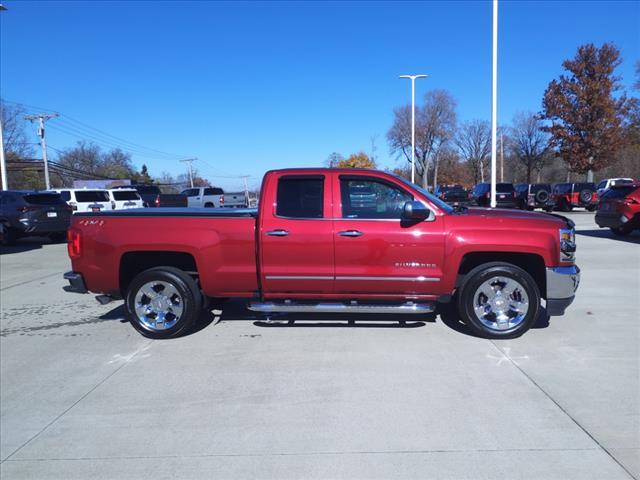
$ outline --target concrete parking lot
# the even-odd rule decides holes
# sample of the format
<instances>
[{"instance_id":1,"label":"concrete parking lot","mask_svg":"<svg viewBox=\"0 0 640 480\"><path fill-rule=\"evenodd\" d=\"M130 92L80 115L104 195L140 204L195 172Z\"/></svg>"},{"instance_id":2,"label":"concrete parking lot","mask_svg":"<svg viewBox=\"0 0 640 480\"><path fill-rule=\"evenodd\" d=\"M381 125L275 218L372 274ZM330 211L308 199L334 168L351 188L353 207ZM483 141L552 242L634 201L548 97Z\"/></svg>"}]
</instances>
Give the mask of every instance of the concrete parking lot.
<instances>
[{"instance_id":1,"label":"concrete parking lot","mask_svg":"<svg viewBox=\"0 0 640 480\"><path fill-rule=\"evenodd\" d=\"M120 302L101 306L89 295L64 294L61 274L70 268L65 246L25 241L1 254L0 393L0 471L2 478L116 479L129 478L391 478L620 479L640 477L640 234L618 239L597 228L590 213L578 212L569 215L577 223L578 263L583 273L577 299L564 317L555 317L513 341L488 341L471 336L445 316L412 319L403 327L389 317L358 318L352 325L340 316L287 315L267 320L245 310L241 302L232 302L203 319L200 331L171 341L149 341L124 322Z\"/></svg>"}]
</instances>

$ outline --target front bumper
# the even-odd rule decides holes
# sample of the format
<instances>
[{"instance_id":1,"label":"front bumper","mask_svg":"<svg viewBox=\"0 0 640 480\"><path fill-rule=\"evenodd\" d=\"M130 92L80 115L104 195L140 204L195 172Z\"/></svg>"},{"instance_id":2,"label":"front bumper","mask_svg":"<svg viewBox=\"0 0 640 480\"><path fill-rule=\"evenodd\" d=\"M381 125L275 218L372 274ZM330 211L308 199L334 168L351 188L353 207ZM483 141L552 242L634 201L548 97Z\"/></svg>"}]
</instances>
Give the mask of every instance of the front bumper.
<instances>
[{"instance_id":1,"label":"front bumper","mask_svg":"<svg viewBox=\"0 0 640 480\"><path fill-rule=\"evenodd\" d=\"M69 281L69 285L64 286L63 288L66 292L79 293L88 293L84 280L81 274L71 271L64 273L63 278Z\"/></svg>"},{"instance_id":2,"label":"front bumper","mask_svg":"<svg viewBox=\"0 0 640 480\"><path fill-rule=\"evenodd\" d=\"M580 269L576 266L570 266L568 267L552 267L546 269L547 303L546 308L548 316L559 316L563 315L567 307L573 302L580 280Z\"/></svg>"}]
</instances>

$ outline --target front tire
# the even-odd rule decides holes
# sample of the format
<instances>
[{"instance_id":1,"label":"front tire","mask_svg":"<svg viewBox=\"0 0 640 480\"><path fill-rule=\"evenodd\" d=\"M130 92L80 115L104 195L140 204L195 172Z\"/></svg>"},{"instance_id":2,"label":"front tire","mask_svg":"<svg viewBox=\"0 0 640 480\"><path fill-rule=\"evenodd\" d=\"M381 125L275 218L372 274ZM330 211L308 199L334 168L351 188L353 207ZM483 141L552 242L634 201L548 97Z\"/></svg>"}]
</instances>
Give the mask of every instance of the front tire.
<instances>
[{"instance_id":1,"label":"front tire","mask_svg":"<svg viewBox=\"0 0 640 480\"><path fill-rule=\"evenodd\" d=\"M526 271L512 264L500 262L493 262L478 266L467 274L460 288L458 299L458 310L463 322L467 324L473 332L484 338L501 339L518 337L531 328L535 322L540 308L540 291L534 280Z\"/></svg>"},{"instance_id":2,"label":"front tire","mask_svg":"<svg viewBox=\"0 0 640 480\"><path fill-rule=\"evenodd\" d=\"M176 337L187 332L193 328L202 313L202 295L195 281L185 272L177 268L164 266L153 268L142 272L135 277L128 286L125 297L125 306L127 317L131 324L139 333L148 338L161 339Z\"/></svg>"}]
</instances>

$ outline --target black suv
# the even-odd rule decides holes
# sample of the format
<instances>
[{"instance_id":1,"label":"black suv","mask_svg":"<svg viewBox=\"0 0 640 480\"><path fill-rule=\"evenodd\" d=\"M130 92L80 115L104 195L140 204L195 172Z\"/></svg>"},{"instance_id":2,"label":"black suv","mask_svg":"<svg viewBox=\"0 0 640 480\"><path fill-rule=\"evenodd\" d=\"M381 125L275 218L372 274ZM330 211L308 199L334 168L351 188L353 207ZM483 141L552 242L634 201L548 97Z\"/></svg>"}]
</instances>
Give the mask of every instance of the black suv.
<instances>
[{"instance_id":1,"label":"black suv","mask_svg":"<svg viewBox=\"0 0 640 480\"><path fill-rule=\"evenodd\" d=\"M509 183L496 183L496 206L502 208L516 208L516 193L513 184ZM490 206L491 198L491 183L481 183L476 185L471 193L470 200L472 205L488 207Z\"/></svg>"},{"instance_id":2,"label":"black suv","mask_svg":"<svg viewBox=\"0 0 640 480\"><path fill-rule=\"evenodd\" d=\"M469 202L468 193L461 185L457 185L449 186L438 185L433 193L438 197L447 203L454 206L463 205L467 205Z\"/></svg>"},{"instance_id":3,"label":"black suv","mask_svg":"<svg viewBox=\"0 0 640 480\"><path fill-rule=\"evenodd\" d=\"M521 183L515 185L517 204L520 209L534 210L536 208L541 208L549 212L553 209L554 203L551 199L551 185L542 183L534 184Z\"/></svg>"},{"instance_id":4,"label":"black suv","mask_svg":"<svg viewBox=\"0 0 640 480\"><path fill-rule=\"evenodd\" d=\"M14 242L17 238L24 236L47 236L53 241L63 241L66 237L66 232L71 220L72 209L61 197L59 193L43 191L1 191L0 196L0 215L3 219L3 243L9 244Z\"/></svg>"}]
</instances>

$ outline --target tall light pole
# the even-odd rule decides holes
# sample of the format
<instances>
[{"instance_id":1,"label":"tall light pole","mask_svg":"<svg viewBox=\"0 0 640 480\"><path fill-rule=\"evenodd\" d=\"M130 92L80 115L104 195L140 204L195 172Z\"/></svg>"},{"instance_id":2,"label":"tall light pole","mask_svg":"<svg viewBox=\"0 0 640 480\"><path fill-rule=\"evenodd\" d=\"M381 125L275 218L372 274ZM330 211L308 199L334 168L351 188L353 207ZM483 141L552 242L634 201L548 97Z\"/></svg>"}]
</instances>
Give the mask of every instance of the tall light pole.
<instances>
[{"instance_id":1,"label":"tall light pole","mask_svg":"<svg viewBox=\"0 0 640 480\"><path fill-rule=\"evenodd\" d=\"M8 190L8 183L6 163L3 139L2 126L2 118L1 105L0 108L0 174L2 177L2 190ZM7 10L5 6L0 3L0 11Z\"/></svg>"},{"instance_id":2,"label":"tall light pole","mask_svg":"<svg viewBox=\"0 0 640 480\"><path fill-rule=\"evenodd\" d=\"M491 207L495 208L497 204L496 199L496 164L497 136L497 60L498 28L498 0L493 0L493 31L492 54L492 127L491 150Z\"/></svg>"},{"instance_id":3,"label":"tall light pole","mask_svg":"<svg viewBox=\"0 0 640 480\"><path fill-rule=\"evenodd\" d=\"M411 179L412 183L415 183L415 80L418 78L425 78L429 75L419 74L417 75L400 75L400 78L408 78L411 80L412 98L412 125L411 129L412 133L412 145L411 154L412 174Z\"/></svg>"}]
</instances>

